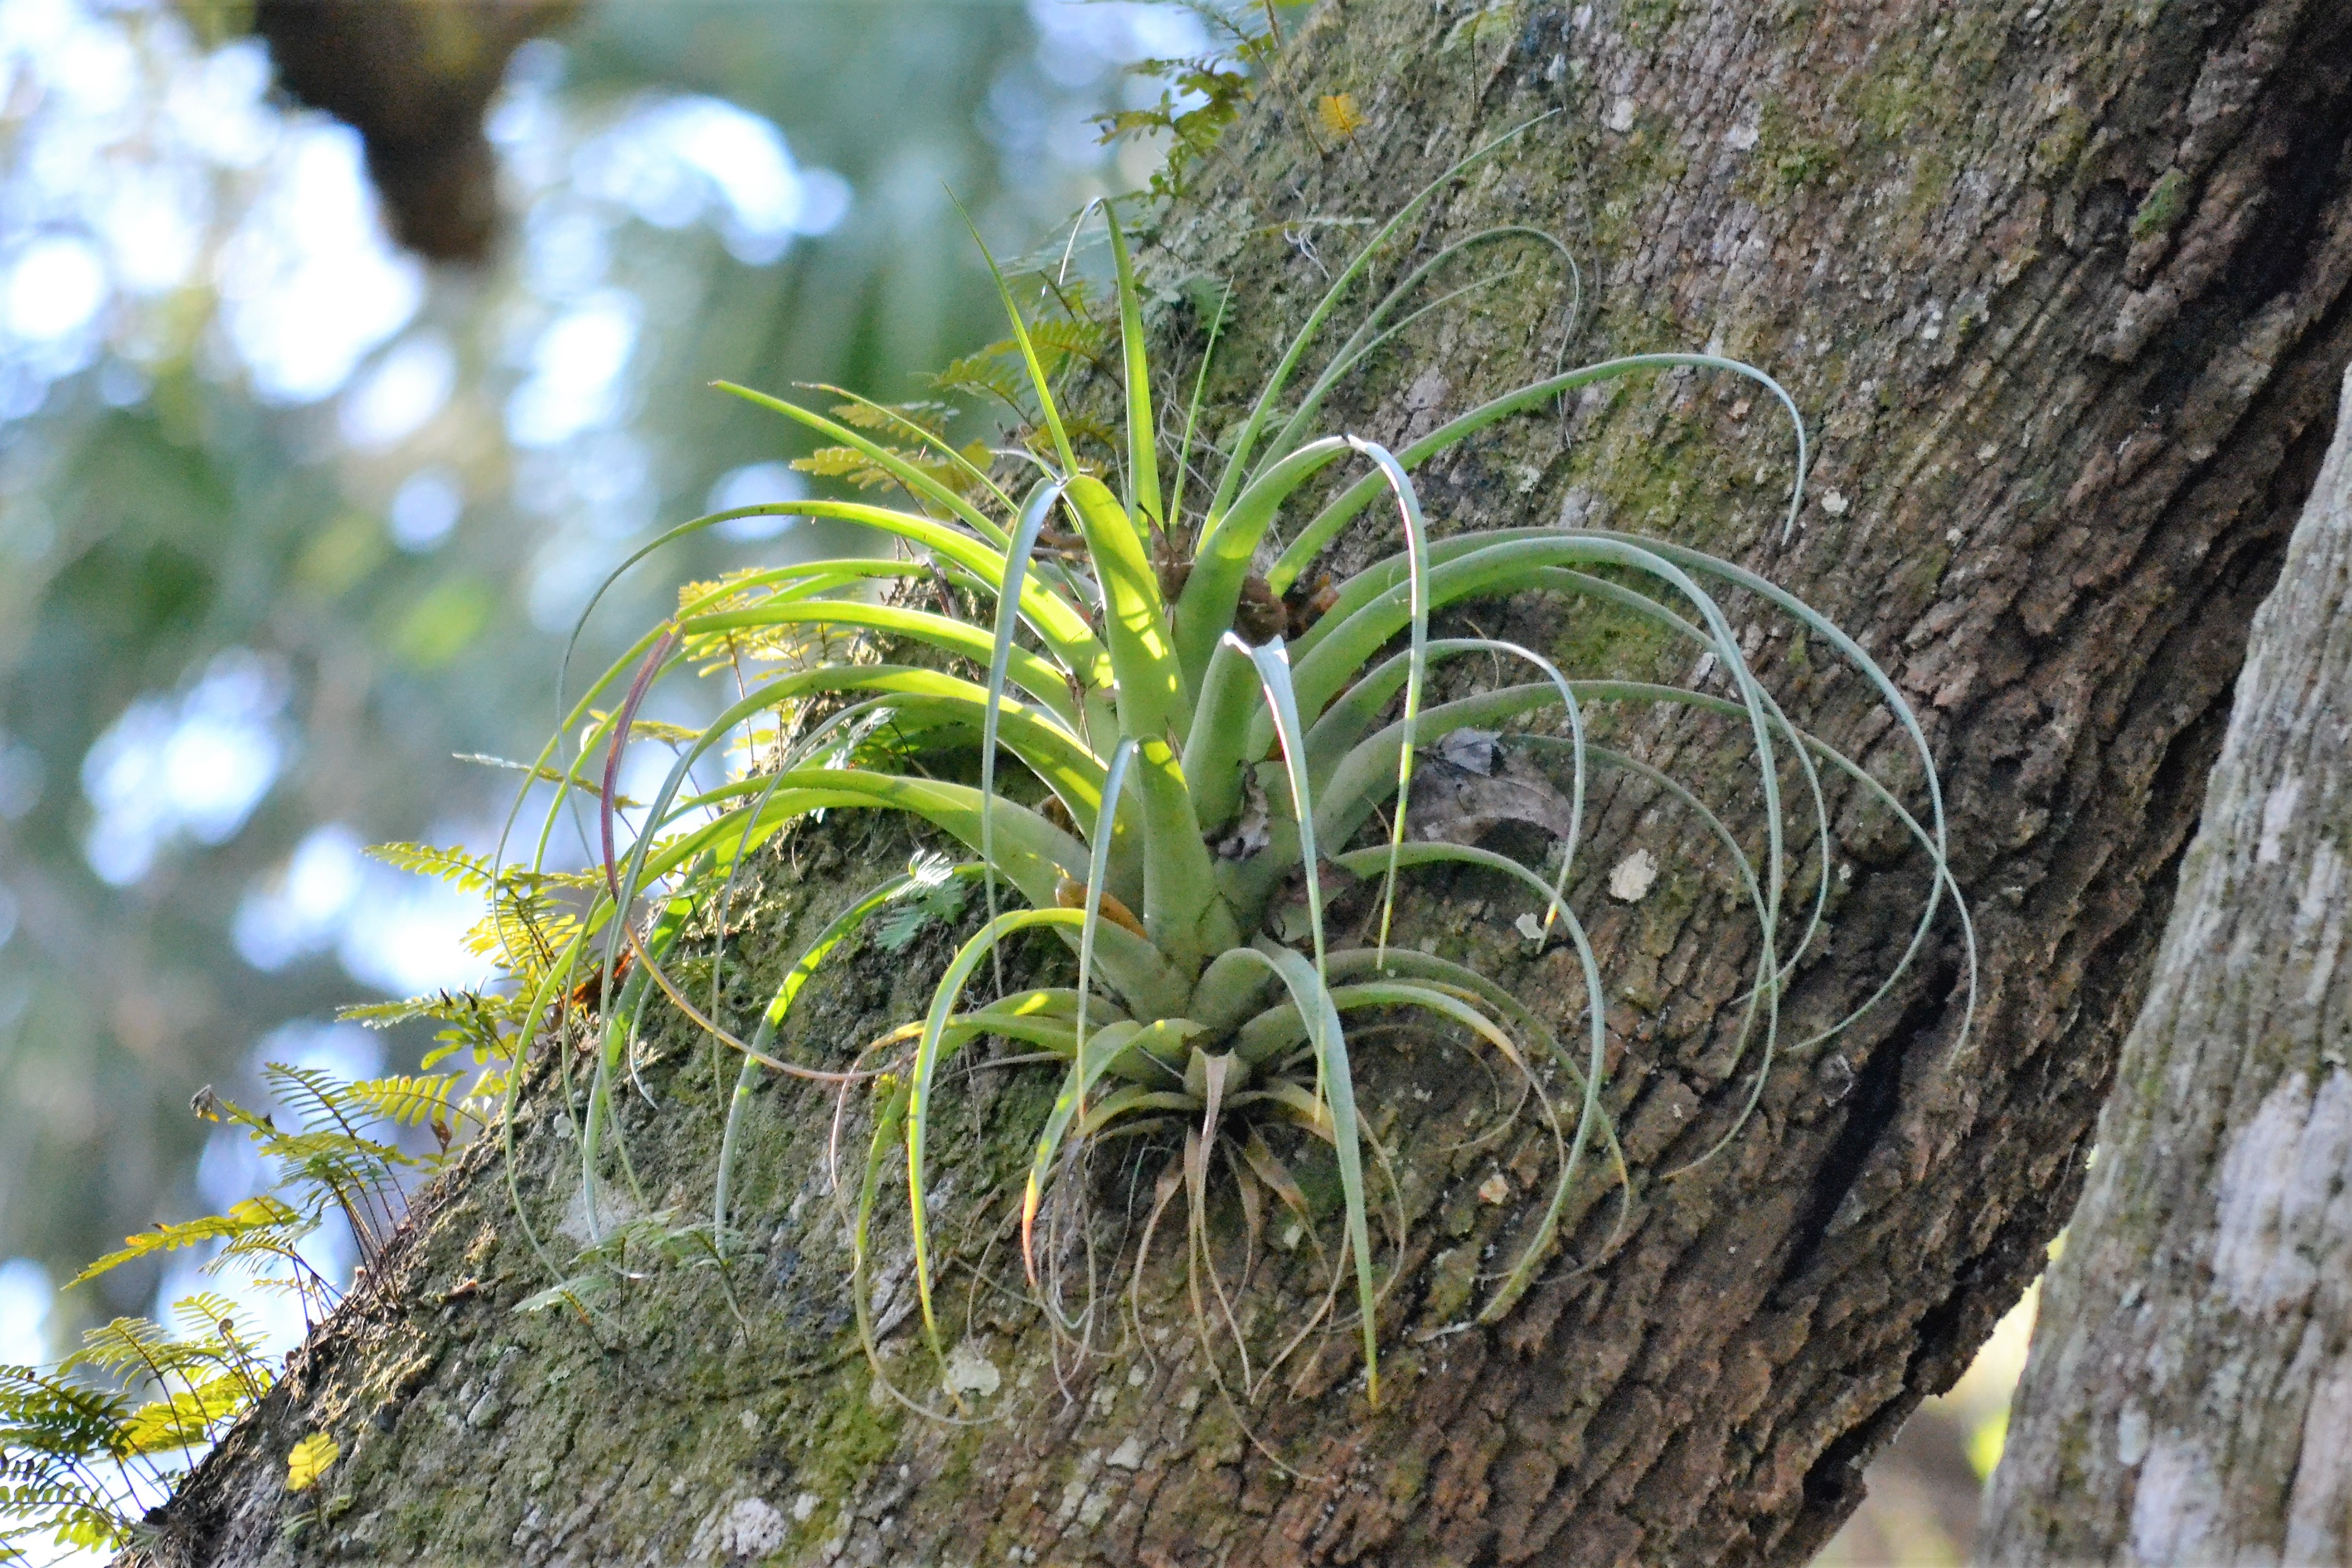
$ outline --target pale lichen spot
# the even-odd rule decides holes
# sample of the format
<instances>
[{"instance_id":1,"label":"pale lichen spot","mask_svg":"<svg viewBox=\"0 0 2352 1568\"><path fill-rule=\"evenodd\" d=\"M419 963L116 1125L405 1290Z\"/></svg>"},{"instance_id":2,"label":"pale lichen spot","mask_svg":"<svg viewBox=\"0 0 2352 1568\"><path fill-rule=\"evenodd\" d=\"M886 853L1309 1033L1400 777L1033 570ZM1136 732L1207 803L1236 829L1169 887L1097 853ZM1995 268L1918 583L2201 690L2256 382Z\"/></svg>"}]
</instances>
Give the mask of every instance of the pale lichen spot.
<instances>
[{"instance_id":1,"label":"pale lichen spot","mask_svg":"<svg viewBox=\"0 0 2352 1568\"><path fill-rule=\"evenodd\" d=\"M1655 858L1647 849L1637 849L1620 861L1610 873L1606 889L1611 896L1620 902L1630 903L1637 902L1646 895L1656 882L1659 867Z\"/></svg>"},{"instance_id":2,"label":"pale lichen spot","mask_svg":"<svg viewBox=\"0 0 2352 1568\"><path fill-rule=\"evenodd\" d=\"M2282 859L2284 835L2291 825L2305 783L2299 776L2290 776L2273 788L2264 800L2256 859L2258 864L2275 864Z\"/></svg>"},{"instance_id":3,"label":"pale lichen spot","mask_svg":"<svg viewBox=\"0 0 2352 1568\"><path fill-rule=\"evenodd\" d=\"M2146 1457L2149 1447L2151 1425L2147 1411L2137 1402L2126 1403L2116 1417L2116 1453L2119 1463L2128 1469L2137 1468Z\"/></svg>"},{"instance_id":4,"label":"pale lichen spot","mask_svg":"<svg viewBox=\"0 0 2352 1568\"><path fill-rule=\"evenodd\" d=\"M2352 1239L2341 1234L2348 1220L2342 1205L2333 1201L2342 1171L2352 1159L2352 1073L2331 1071L2315 1092L2306 1074L2291 1073L2274 1086L2228 1145L2216 1185L2213 1275L2218 1290L2242 1311L2268 1313L2300 1309L2318 1282L2317 1259L2338 1254Z\"/></svg>"},{"instance_id":5,"label":"pale lichen spot","mask_svg":"<svg viewBox=\"0 0 2352 1568\"><path fill-rule=\"evenodd\" d=\"M1106 1462L1112 1467L1131 1471L1138 1470L1142 1467L1144 1450L1139 1437L1131 1433L1108 1457Z\"/></svg>"},{"instance_id":6,"label":"pale lichen spot","mask_svg":"<svg viewBox=\"0 0 2352 1568\"><path fill-rule=\"evenodd\" d=\"M1057 1524L1066 1526L1078 1515L1093 1479L1102 1467L1103 1454L1101 1449L1088 1449L1079 1458L1076 1472L1066 1484L1055 1514Z\"/></svg>"},{"instance_id":7,"label":"pale lichen spot","mask_svg":"<svg viewBox=\"0 0 2352 1568\"><path fill-rule=\"evenodd\" d=\"M823 1500L819 1495L812 1491L803 1491L795 1497L791 1511L793 1520L797 1523L805 1523L813 1515Z\"/></svg>"},{"instance_id":8,"label":"pale lichen spot","mask_svg":"<svg viewBox=\"0 0 2352 1568\"><path fill-rule=\"evenodd\" d=\"M2323 839L2314 846L2305 883L2296 902L2295 922L2299 936L2308 936L2329 927L2337 928L2334 938L2323 940L2321 952L2315 955L2315 986L2305 998L2306 1003L2316 1002L2324 994L2333 972L2335 947L2339 938L2345 902L2340 896L2346 861L2334 844Z\"/></svg>"},{"instance_id":9,"label":"pale lichen spot","mask_svg":"<svg viewBox=\"0 0 2352 1568\"><path fill-rule=\"evenodd\" d=\"M945 1375L948 1386L957 1393L976 1395L982 1397L993 1396L1002 1385L1002 1373L973 1341L967 1339L954 1347L948 1357Z\"/></svg>"},{"instance_id":10,"label":"pale lichen spot","mask_svg":"<svg viewBox=\"0 0 2352 1568\"><path fill-rule=\"evenodd\" d=\"M2318 1377L2303 1421L2302 1444L2286 1507L2286 1533L2283 1562L2315 1563L2342 1560L2347 1520L2352 1520L2352 1356L2339 1354Z\"/></svg>"},{"instance_id":11,"label":"pale lichen spot","mask_svg":"<svg viewBox=\"0 0 2352 1568\"><path fill-rule=\"evenodd\" d=\"M753 1559L763 1557L782 1544L789 1531L783 1514L762 1498L750 1497L738 1500L726 1514L719 1535L718 1549L723 1556Z\"/></svg>"},{"instance_id":12,"label":"pale lichen spot","mask_svg":"<svg viewBox=\"0 0 2352 1568\"><path fill-rule=\"evenodd\" d=\"M2137 1561L2151 1563L2177 1563L2215 1560L2211 1548L2221 1527L2222 1505L2219 1482L2210 1458L2183 1434L2169 1431L2153 1443L2141 1473L2131 1514L2131 1544Z\"/></svg>"}]
</instances>

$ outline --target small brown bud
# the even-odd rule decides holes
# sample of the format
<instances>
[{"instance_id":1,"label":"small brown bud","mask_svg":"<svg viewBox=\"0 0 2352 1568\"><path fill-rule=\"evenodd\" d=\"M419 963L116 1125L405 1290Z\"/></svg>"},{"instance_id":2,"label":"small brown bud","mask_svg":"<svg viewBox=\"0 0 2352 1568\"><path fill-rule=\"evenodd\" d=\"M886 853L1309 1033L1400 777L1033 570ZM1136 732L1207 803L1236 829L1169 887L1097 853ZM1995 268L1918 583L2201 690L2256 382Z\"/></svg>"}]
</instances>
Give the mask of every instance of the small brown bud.
<instances>
[{"instance_id":1,"label":"small brown bud","mask_svg":"<svg viewBox=\"0 0 2352 1568\"><path fill-rule=\"evenodd\" d=\"M1106 890L1101 895L1099 909L1101 918L1129 931L1139 937L1150 940L1143 925L1124 903ZM1058 906L1069 909L1084 909L1087 900L1087 884L1065 874L1058 880L1055 890L1055 901Z\"/></svg>"}]
</instances>

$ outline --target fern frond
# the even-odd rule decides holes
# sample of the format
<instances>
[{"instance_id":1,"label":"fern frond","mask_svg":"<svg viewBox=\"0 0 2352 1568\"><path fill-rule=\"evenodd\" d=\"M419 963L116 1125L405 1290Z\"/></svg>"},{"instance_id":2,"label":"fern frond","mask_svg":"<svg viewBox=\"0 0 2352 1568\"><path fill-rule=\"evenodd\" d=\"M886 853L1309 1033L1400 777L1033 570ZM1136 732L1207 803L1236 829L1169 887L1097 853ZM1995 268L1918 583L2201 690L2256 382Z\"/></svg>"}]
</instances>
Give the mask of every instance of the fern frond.
<instances>
[{"instance_id":1,"label":"fern frond","mask_svg":"<svg viewBox=\"0 0 2352 1568\"><path fill-rule=\"evenodd\" d=\"M173 1303L173 1314L180 1321L184 1333L194 1338L217 1337L225 1348L231 1348L244 1337L238 1322L241 1311L234 1301L215 1291L198 1291Z\"/></svg>"},{"instance_id":2,"label":"fern frond","mask_svg":"<svg viewBox=\"0 0 2352 1568\"><path fill-rule=\"evenodd\" d=\"M867 455L849 446L823 447L803 457L794 459L792 465L794 469L822 477L847 478L863 489L890 482L890 476L877 465Z\"/></svg>"},{"instance_id":3,"label":"fern frond","mask_svg":"<svg viewBox=\"0 0 2352 1568\"><path fill-rule=\"evenodd\" d=\"M688 581L681 585L677 595L680 613L720 613L747 607L766 593L756 590L738 588L745 580L763 575L762 568L745 567L725 572L713 579Z\"/></svg>"},{"instance_id":4,"label":"fern frond","mask_svg":"<svg viewBox=\"0 0 2352 1568\"><path fill-rule=\"evenodd\" d=\"M1082 413L1065 411L1063 417L1066 431L1074 442L1104 446L1115 445L1123 436L1123 429L1109 421Z\"/></svg>"},{"instance_id":5,"label":"fern frond","mask_svg":"<svg viewBox=\"0 0 2352 1568\"><path fill-rule=\"evenodd\" d=\"M131 1413L122 1428L125 1450L131 1455L144 1455L192 1448L208 1444L256 1402L258 1384L235 1373L223 1373L187 1388L142 1405Z\"/></svg>"},{"instance_id":6,"label":"fern frond","mask_svg":"<svg viewBox=\"0 0 2352 1568\"><path fill-rule=\"evenodd\" d=\"M602 800L603 793L599 783L574 772L568 776L552 767L543 764L528 764L486 753L453 753L453 759L505 771L524 773L540 782L568 784L572 789L583 791L592 800ZM632 810L642 803L625 797L615 797L615 806Z\"/></svg>"},{"instance_id":7,"label":"fern frond","mask_svg":"<svg viewBox=\"0 0 2352 1568\"><path fill-rule=\"evenodd\" d=\"M78 1477L68 1474L0 1488L0 1563L33 1561L17 1543L47 1533L50 1544L110 1557L131 1542L138 1510L129 1496L118 1499Z\"/></svg>"},{"instance_id":8,"label":"fern frond","mask_svg":"<svg viewBox=\"0 0 2352 1568\"><path fill-rule=\"evenodd\" d=\"M32 1366L0 1364L0 1450L11 1474L26 1474L36 1469L24 1463L26 1455L119 1456L119 1429L130 1408L129 1401L116 1390L94 1386Z\"/></svg>"},{"instance_id":9,"label":"fern frond","mask_svg":"<svg viewBox=\"0 0 2352 1568\"><path fill-rule=\"evenodd\" d=\"M932 401L919 401L891 404L874 405L852 402L834 405L831 411L846 423L866 430L880 432L898 431L910 425L942 440L947 439L947 428L959 412L951 404Z\"/></svg>"},{"instance_id":10,"label":"fern frond","mask_svg":"<svg viewBox=\"0 0 2352 1568\"><path fill-rule=\"evenodd\" d=\"M415 1157L394 1145L331 1128L284 1134L264 1141L263 1153L301 1171L333 1171L368 1179L379 1179L389 1168L415 1165Z\"/></svg>"},{"instance_id":11,"label":"fern frond","mask_svg":"<svg viewBox=\"0 0 2352 1568\"><path fill-rule=\"evenodd\" d=\"M690 745L699 738L699 731L687 727L638 716L632 719L628 736L632 739L646 739L667 742L676 745ZM601 722L606 716L595 713L594 717ZM533 880L544 880L535 876Z\"/></svg>"},{"instance_id":12,"label":"fern frond","mask_svg":"<svg viewBox=\"0 0 2352 1568\"><path fill-rule=\"evenodd\" d=\"M1057 319L1049 318L1030 324L1031 342L1050 371L1056 367L1056 361L1071 359L1094 359L1100 351L1108 335L1105 323L1080 317ZM1008 352L1015 346L1009 342L999 347ZM1076 299L1084 300L1082 292Z\"/></svg>"},{"instance_id":13,"label":"fern frond","mask_svg":"<svg viewBox=\"0 0 2352 1568\"><path fill-rule=\"evenodd\" d=\"M86 1364L111 1373L130 1369L144 1370L163 1364L172 1356L171 1343L162 1326L144 1317L123 1316L83 1332L83 1346L59 1364L60 1374L68 1374Z\"/></svg>"},{"instance_id":14,"label":"fern frond","mask_svg":"<svg viewBox=\"0 0 2352 1568\"><path fill-rule=\"evenodd\" d=\"M440 880L464 892L478 892L492 883L494 873L490 861L457 846L440 847L419 842L394 842L371 846L366 853L398 869Z\"/></svg>"},{"instance_id":15,"label":"fern frond","mask_svg":"<svg viewBox=\"0 0 2352 1568\"><path fill-rule=\"evenodd\" d=\"M457 1087L468 1075L455 1071L439 1074L399 1075L357 1082L342 1086L343 1104L370 1115L404 1126L419 1126L436 1120L447 1122L465 1113L457 1100Z\"/></svg>"},{"instance_id":16,"label":"fern frond","mask_svg":"<svg viewBox=\"0 0 2352 1568\"><path fill-rule=\"evenodd\" d=\"M954 876L955 863L944 855L928 854L919 856L910 867L910 882L893 897L889 909L873 927L875 941L887 952L903 952L929 925L952 923L963 915L969 897L969 882Z\"/></svg>"},{"instance_id":17,"label":"fern frond","mask_svg":"<svg viewBox=\"0 0 2352 1568\"><path fill-rule=\"evenodd\" d=\"M991 350L951 361L939 371L929 374L925 379L935 390L991 397L1018 406L1026 390L1025 381L1019 371Z\"/></svg>"},{"instance_id":18,"label":"fern frond","mask_svg":"<svg viewBox=\"0 0 2352 1568\"><path fill-rule=\"evenodd\" d=\"M541 885L502 887L487 915L467 931L463 940L468 953L493 960L509 972L534 981L558 951L562 950L577 929L577 915L556 903Z\"/></svg>"},{"instance_id":19,"label":"fern frond","mask_svg":"<svg viewBox=\"0 0 2352 1568\"><path fill-rule=\"evenodd\" d=\"M349 1130L347 1123L336 1103L341 1086L331 1074L319 1068L269 1061L263 1068L263 1078L284 1101L298 1108L307 1128L316 1129L331 1124Z\"/></svg>"},{"instance_id":20,"label":"fern frond","mask_svg":"<svg viewBox=\"0 0 2352 1568\"><path fill-rule=\"evenodd\" d=\"M464 1024L486 1019L495 1021L519 1021L523 1005L512 996L470 991L444 990L433 994L396 1000L346 1006L337 1010L338 1021L355 1022L372 1029L384 1029L418 1019Z\"/></svg>"},{"instance_id":21,"label":"fern frond","mask_svg":"<svg viewBox=\"0 0 2352 1568\"><path fill-rule=\"evenodd\" d=\"M158 1223L155 1228L126 1238L125 1247L93 1261L69 1281L68 1287L77 1286L133 1260L211 1241L231 1241L267 1228L301 1223L301 1213L276 1197L265 1195L243 1200L232 1206L227 1213L170 1224Z\"/></svg>"},{"instance_id":22,"label":"fern frond","mask_svg":"<svg viewBox=\"0 0 2352 1568\"><path fill-rule=\"evenodd\" d=\"M298 1441L289 1452L286 1485L288 1490L295 1492L306 1491L316 1486L328 1469L336 1463L341 1454L341 1447L330 1434L320 1431L311 1433Z\"/></svg>"},{"instance_id":23,"label":"fern frond","mask_svg":"<svg viewBox=\"0 0 2352 1568\"><path fill-rule=\"evenodd\" d=\"M289 1262L309 1270L310 1266L299 1251L300 1243L317 1229L317 1221L300 1217L287 1225L260 1228L234 1238L206 1267L208 1272L220 1273L239 1263L254 1270L265 1265L264 1260Z\"/></svg>"}]
</instances>

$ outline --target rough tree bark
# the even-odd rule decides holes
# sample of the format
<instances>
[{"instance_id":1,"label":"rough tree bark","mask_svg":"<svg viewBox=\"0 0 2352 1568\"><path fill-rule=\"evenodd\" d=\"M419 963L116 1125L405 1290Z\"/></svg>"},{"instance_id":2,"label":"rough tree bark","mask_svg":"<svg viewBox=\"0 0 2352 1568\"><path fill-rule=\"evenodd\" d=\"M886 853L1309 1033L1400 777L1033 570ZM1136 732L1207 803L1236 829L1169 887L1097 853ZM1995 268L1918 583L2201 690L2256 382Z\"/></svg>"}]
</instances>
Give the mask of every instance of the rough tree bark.
<instances>
[{"instance_id":1,"label":"rough tree bark","mask_svg":"<svg viewBox=\"0 0 2352 1568\"><path fill-rule=\"evenodd\" d=\"M2326 1564L2352 1560L2352 1075L2345 1069L2352 970L2339 965L2352 896L2345 877L2352 778L2352 418L2339 412L2336 442L2291 544L2282 581L2257 618L2227 734L2144 1011L2125 1046L2117 1090L2100 1120L2100 1155L2063 1254L2045 1284L2035 1341L1991 1500L1985 1560L2002 1563L2173 1563Z\"/></svg>"},{"instance_id":2,"label":"rough tree bark","mask_svg":"<svg viewBox=\"0 0 2352 1568\"><path fill-rule=\"evenodd\" d=\"M1569 516L1668 535L1748 560L1864 637L1916 696L1942 764L1985 957L1973 1033L1961 1041L1961 960L1949 927L1899 995L1830 1049L1782 1059L1725 1155L1675 1182L1655 1180L1728 1129L1751 1082L1727 1049L1749 938L1710 884L1670 877L1632 906L1584 889L1615 991L1612 1098L1643 1185L1622 1241L1608 1250L1614 1199L1592 1207L1542 1284L1495 1331L1458 1323L1479 1254L1540 1190L1537 1146L1444 1155L1452 1066L1381 1055L1366 1103L1400 1108L1414 1231L1383 1326L1390 1398L1371 1412L1340 1348L1311 1357L1298 1385L1236 1416L1176 1335L1056 1365L1033 1316L980 1297L967 1370L1018 1423L949 1427L877 1403L842 1327L838 1239L821 1192L827 1102L788 1092L766 1099L741 1211L766 1249L740 1287L749 1335L699 1274L637 1291L591 1325L508 1310L538 1282L487 1155L450 1174L348 1309L171 1511L166 1555L226 1563L344 1557L825 1563L1800 1563L1853 1509L1864 1464L1926 1394L1947 1386L2032 1275L2076 1196L2093 1122L2140 995L2245 643L2324 447L2330 393L2351 349L2351 12L2319 1L1990 0L1986 4L1337 0L1316 16L1162 232L1153 276L1172 301L1194 274L1233 281L1244 304L1221 382L1221 418L1265 366L1353 230L1486 136L1559 109L1433 208L1420 247L1499 220L1559 228L1599 265L1580 355L1714 344L1787 379L1823 439L1811 507L1782 540L1783 436L1738 387L1679 377L1502 429L1434 466L1427 498L1448 530ZM1391 440L1551 364L1558 298L1547 283L1431 326L1360 379L1328 423ZM1798 977L1792 1040L1867 996L1900 949L1924 877L1900 840L1844 800L1834 939ZM1492 969L1564 1020L1579 998L1565 957L1523 958L1499 888L1466 877L1415 894L1403 931ZM705 1204L714 1099L704 1059L681 1051L627 1123L649 1188ZM770 978L841 892L844 844L819 837L772 866L741 956ZM1799 719L1899 770L1858 682L1759 632L1759 660ZM1021 1083L972 1093L954 1210L992 1227L990 1148L1020 1149ZM915 1009L915 977L876 969L815 1021L832 1048ZM1612 639L1541 599L1479 612L1486 630L1572 654ZM571 1191L545 1091L521 1147L525 1200L552 1226ZM1636 789L1608 794L1594 865L1675 831ZM286 1446L324 1427L347 1454L321 1500L282 1491ZM1664 726L1623 738L1693 767L1723 766L1704 733ZM1315 99L1342 92L1366 122L1342 135ZM1172 302L1161 320L1180 360L1194 323ZM1339 544L1351 563L1381 545L1376 519ZM1634 669L1668 655L1619 637Z\"/></svg>"}]
</instances>

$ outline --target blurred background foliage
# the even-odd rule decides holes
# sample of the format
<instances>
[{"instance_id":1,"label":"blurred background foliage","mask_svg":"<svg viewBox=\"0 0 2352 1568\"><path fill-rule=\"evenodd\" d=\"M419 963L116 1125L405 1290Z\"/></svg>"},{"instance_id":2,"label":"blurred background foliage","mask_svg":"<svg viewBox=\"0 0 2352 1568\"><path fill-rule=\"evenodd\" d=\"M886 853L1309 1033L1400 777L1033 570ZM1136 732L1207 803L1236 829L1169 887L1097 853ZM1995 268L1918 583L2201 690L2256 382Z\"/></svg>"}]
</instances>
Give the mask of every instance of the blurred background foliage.
<instances>
[{"instance_id":1,"label":"blurred background foliage","mask_svg":"<svg viewBox=\"0 0 2352 1568\"><path fill-rule=\"evenodd\" d=\"M0 0L0 1360L45 1360L94 1316L147 1309L159 1281L125 1272L115 1298L48 1288L132 1229L226 1205L253 1190L238 1142L207 1143L187 1101L204 1083L250 1095L260 1060L401 1069L422 1043L333 1024L337 1004L476 980L465 902L362 855L391 838L488 844L515 779L457 755L530 756L553 718L560 642L602 575L655 532L707 507L798 494L791 437L704 382L834 381L887 399L920 395L919 373L998 334L986 277L950 192L1002 256L1048 244L1082 202L1150 177L1151 145L1103 146L1095 117L1158 101L1163 85L1126 73L1133 61L1213 51L1216 18L1183 5L1055 0L674 0L523 5L553 33L455 59L481 90L449 93L472 143L383 206L367 172L390 154L289 91L270 48L302 49L272 1ZM610 653L683 577L806 547L780 519L698 544L632 578L590 624L588 653ZM485 182L496 206L471 238L433 220L463 212L465 179ZM332 99L333 72L311 58L293 82L311 103ZM478 261L427 263L393 235ZM451 11L446 0L364 0L364 6Z\"/></svg>"}]
</instances>

